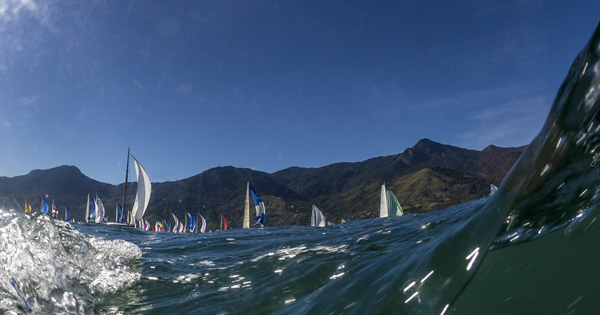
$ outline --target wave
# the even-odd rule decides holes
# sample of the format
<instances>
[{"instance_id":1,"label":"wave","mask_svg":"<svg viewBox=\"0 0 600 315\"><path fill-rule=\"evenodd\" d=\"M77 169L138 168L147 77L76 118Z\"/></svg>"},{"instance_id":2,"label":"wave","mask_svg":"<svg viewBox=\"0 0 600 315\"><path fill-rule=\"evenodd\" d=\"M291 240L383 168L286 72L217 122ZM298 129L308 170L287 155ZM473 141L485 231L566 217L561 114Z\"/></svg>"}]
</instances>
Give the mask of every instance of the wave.
<instances>
[{"instance_id":1,"label":"wave","mask_svg":"<svg viewBox=\"0 0 600 315\"><path fill-rule=\"evenodd\" d=\"M31 216L11 211L0 211L0 263L3 267L0 271L0 308L6 311L34 313L91 313L98 295L110 293L132 284L140 278L140 273L132 271L128 261L141 258L141 250L134 244L120 240L111 241L95 237L84 235L65 222L51 219L42 215Z\"/></svg>"}]
</instances>

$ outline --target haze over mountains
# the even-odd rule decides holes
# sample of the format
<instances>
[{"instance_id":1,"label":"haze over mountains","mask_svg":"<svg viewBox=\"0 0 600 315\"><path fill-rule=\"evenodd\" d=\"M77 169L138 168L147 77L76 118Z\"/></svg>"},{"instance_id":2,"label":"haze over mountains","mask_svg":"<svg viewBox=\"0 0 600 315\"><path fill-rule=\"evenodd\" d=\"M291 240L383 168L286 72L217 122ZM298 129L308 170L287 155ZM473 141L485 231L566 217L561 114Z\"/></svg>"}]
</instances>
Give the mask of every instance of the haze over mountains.
<instances>
[{"instance_id":1,"label":"haze over mountains","mask_svg":"<svg viewBox=\"0 0 600 315\"><path fill-rule=\"evenodd\" d=\"M502 148L490 146L481 151L469 150L422 139L412 147L399 154L373 158L365 161L352 163L338 163L318 168L291 167L271 174L244 168L226 167L217 167L179 181L152 184L152 196L145 217L152 223L156 220L169 219L172 212L182 220L186 212L203 214L207 221L207 229L217 230L221 212L228 219L230 228L241 228L247 180L263 198L267 211L267 226L296 225L308 225L312 204L317 205L324 213L329 221L337 223L342 219L375 218L379 213L379 187L383 182L395 193L406 214L432 211L484 197L488 194L490 184L498 185L526 147ZM87 177L76 166L61 166L47 170L35 170L26 175L13 177L0 177L0 208L22 210L25 197L31 202L34 211L39 210L42 196L47 196L48 201L55 200L63 217L65 204L69 206L76 220L84 220L87 194L97 195L102 199L109 217L114 220L116 202L122 203L124 188L123 184L117 186L96 181ZM135 195L136 183L129 183L125 208L131 209ZM153 170L147 170L151 178Z\"/></svg>"}]
</instances>

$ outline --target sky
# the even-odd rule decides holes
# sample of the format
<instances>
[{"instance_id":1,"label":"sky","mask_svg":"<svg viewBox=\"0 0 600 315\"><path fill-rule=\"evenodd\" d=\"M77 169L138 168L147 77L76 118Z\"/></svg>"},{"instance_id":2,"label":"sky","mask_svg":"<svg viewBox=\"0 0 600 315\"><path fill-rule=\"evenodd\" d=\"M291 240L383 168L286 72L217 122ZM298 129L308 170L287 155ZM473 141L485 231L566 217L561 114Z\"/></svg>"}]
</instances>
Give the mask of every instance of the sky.
<instances>
[{"instance_id":1,"label":"sky","mask_svg":"<svg viewBox=\"0 0 600 315\"><path fill-rule=\"evenodd\" d=\"M356 162L375 157L401 153L422 138L478 151L491 144L504 147L527 145L542 127L556 93L577 53L585 46L600 21L600 1L476 0L468 1L248 0L103 0L0 0L0 176L12 177L62 165L74 165L91 178L116 185L124 181L128 147L145 168L154 183L188 178L214 167L231 165L272 173L292 166L319 167L339 162Z\"/></svg>"}]
</instances>

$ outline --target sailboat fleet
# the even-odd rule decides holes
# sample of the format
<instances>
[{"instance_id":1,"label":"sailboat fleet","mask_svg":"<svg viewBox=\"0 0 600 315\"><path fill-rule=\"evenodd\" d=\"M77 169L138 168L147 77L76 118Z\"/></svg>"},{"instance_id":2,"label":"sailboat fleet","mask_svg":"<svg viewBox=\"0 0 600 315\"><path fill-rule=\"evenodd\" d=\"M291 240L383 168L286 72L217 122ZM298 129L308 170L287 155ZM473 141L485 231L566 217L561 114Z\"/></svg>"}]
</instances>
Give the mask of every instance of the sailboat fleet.
<instances>
[{"instance_id":1,"label":"sailboat fleet","mask_svg":"<svg viewBox=\"0 0 600 315\"><path fill-rule=\"evenodd\" d=\"M184 220L180 221L175 214L171 214L173 220L158 220L152 225L144 218L151 196L151 183L147 172L137 159L131 155L128 149L126 177L123 201L124 206L126 202L128 170L130 157L133 159L137 182L137 188L134 203L131 210L127 211L119 204L115 204L115 214L113 222L109 222L105 216L105 209L102 201L98 195L93 196L88 194L86 206L85 223L101 223L135 227L146 230L176 233L206 233L206 219L199 213L193 214L189 212L184 213ZM242 228L256 227L261 228L266 226L266 211L263 199L253 187L247 181L245 203L243 217ZM405 215L399 201L391 190L382 184L380 190L379 218L396 217ZM317 206L313 204L310 219L310 226L317 227L324 227L330 224L323 213ZM58 206L53 200L50 206L45 196L42 200L39 212L46 215L50 214L52 218L58 219ZM221 212L219 230L227 230L229 226L226 216ZM65 221L73 220L70 209L65 205L64 216ZM31 203L25 198L24 212L28 214L32 211ZM250 219L250 199L253 203L255 208L255 219ZM497 186L491 185L489 197L497 191ZM342 223L346 222L342 218Z\"/></svg>"}]
</instances>

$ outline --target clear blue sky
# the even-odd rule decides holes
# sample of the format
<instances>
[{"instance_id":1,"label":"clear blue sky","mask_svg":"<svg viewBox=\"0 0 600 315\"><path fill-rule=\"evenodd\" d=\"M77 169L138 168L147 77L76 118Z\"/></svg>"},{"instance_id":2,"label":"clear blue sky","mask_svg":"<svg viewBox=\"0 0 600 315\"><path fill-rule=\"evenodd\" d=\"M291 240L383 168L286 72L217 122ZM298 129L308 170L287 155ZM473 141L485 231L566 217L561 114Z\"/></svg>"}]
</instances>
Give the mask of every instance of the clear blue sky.
<instances>
[{"instance_id":1,"label":"clear blue sky","mask_svg":"<svg viewBox=\"0 0 600 315\"><path fill-rule=\"evenodd\" d=\"M0 176L15 176L62 165L75 165L91 178L112 184L123 183L127 148L144 165L154 183L187 178L213 167L230 165L272 172L292 166L315 167L400 153L422 138L479 151L488 145L517 146L528 144L542 126L558 88L577 53L583 48L600 20L600 1L450 1L260 0L154 1L0 0Z\"/></svg>"}]
</instances>

